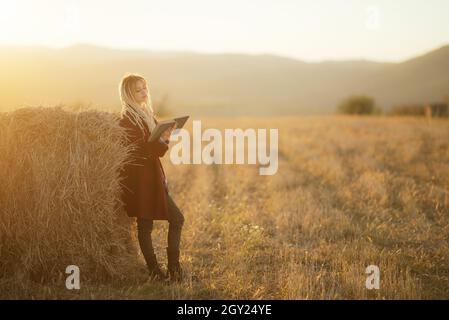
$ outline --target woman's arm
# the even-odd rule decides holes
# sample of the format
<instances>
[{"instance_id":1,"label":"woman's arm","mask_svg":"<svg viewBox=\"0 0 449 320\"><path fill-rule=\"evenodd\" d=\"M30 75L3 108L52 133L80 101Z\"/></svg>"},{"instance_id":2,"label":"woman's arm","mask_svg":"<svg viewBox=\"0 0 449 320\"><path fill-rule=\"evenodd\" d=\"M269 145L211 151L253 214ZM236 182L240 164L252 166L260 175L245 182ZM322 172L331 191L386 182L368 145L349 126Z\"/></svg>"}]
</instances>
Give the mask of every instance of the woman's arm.
<instances>
[{"instance_id":1,"label":"woman's arm","mask_svg":"<svg viewBox=\"0 0 449 320\"><path fill-rule=\"evenodd\" d=\"M169 148L168 145L159 139L152 142L145 141L145 136L138 126L132 123L128 117L124 117L120 119L120 125L126 129L127 135L127 141L131 144L135 144L136 148L135 153L144 157L151 156L163 157Z\"/></svg>"},{"instance_id":2,"label":"woman's arm","mask_svg":"<svg viewBox=\"0 0 449 320\"><path fill-rule=\"evenodd\" d=\"M146 142L145 145L145 149L147 154L156 156L161 157L163 157L169 148L167 143L165 143L162 139L158 139L151 142Z\"/></svg>"}]
</instances>

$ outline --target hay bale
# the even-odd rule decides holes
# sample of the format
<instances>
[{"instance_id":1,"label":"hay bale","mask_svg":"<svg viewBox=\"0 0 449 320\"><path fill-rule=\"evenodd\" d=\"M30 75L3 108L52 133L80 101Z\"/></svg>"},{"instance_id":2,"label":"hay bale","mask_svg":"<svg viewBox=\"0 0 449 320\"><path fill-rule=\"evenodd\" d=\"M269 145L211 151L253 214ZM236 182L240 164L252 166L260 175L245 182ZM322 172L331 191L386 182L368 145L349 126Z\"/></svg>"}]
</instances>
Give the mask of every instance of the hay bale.
<instances>
[{"instance_id":1,"label":"hay bale","mask_svg":"<svg viewBox=\"0 0 449 320\"><path fill-rule=\"evenodd\" d=\"M0 114L0 277L37 281L54 281L65 277L65 267L72 264L79 266L83 280L101 281L124 276L136 270L137 252L130 219L124 213L119 195L120 190L119 171L125 163L130 150L123 142L125 133L118 123L120 115L92 110L80 112L71 112L59 107L22 108L12 112Z\"/></svg>"}]
</instances>

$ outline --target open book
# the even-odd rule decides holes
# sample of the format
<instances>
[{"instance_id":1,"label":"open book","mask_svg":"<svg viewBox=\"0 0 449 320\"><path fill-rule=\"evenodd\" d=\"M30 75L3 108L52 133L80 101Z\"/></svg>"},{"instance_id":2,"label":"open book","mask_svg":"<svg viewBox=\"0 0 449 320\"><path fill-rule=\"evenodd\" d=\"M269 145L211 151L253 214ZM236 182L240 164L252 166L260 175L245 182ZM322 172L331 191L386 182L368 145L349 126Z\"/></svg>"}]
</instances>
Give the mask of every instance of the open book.
<instances>
[{"instance_id":1,"label":"open book","mask_svg":"<svg viewBox=\"0 0 449 320\"><path fill-rule=\"evenodd\" d=\"M176 128L178 129L183 127L187 120L188 120L189 116L182 116L184 117L180 117L172 119L161 121L158 122L156 126L151 133L149 140L149 142L152 142L160 138L163 132L172 127L176 124Z\"/></svg>"}]
</instances>

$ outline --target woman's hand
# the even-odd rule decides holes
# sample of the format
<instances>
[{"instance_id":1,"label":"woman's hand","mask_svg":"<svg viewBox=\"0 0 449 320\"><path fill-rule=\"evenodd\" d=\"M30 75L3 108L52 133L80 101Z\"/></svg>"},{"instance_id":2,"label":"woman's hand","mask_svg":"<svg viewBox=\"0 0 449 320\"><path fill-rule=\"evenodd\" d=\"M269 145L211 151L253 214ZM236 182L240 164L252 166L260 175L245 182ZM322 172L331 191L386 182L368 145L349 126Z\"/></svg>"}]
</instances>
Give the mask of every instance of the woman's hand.
<instances>
[{"instance_id":1,"label":"woman's hand","mask_svg":"<svg viewBox=\"0 0 449 320\"><path fill-rule=\"evenodd\" d=\"M161 136L164 141L169 141L171 135L173 130L176 128L176 122L174 125L165 131L163 132Z\"/></svg>"}]
</instances>

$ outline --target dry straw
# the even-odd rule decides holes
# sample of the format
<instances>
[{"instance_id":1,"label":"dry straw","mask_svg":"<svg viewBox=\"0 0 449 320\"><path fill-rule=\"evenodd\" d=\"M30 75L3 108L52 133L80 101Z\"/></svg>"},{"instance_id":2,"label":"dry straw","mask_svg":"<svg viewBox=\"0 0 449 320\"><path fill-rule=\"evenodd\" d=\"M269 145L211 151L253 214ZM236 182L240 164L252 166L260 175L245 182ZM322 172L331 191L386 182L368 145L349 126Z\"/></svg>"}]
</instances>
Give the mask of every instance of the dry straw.
<instances>
[{"instance_id":1,"label":"dry straw","mask_svg":"<svg viewBox=\"0 0 449 320\"><path fill-rule=\"evenodd\" d=\"M22 108L12 112L0 114L0 279L14 279L14 283L58 281L65 278L66 265L79 265L83 279L96 282L126 277L135 271L137 254L130 222L123 211L119 195L121 185L119 172L127 160L130 148L123 143L125 133L118 123L119 114L91 110L75 112L58 107Z\"/></svg>"}]
</instances>

